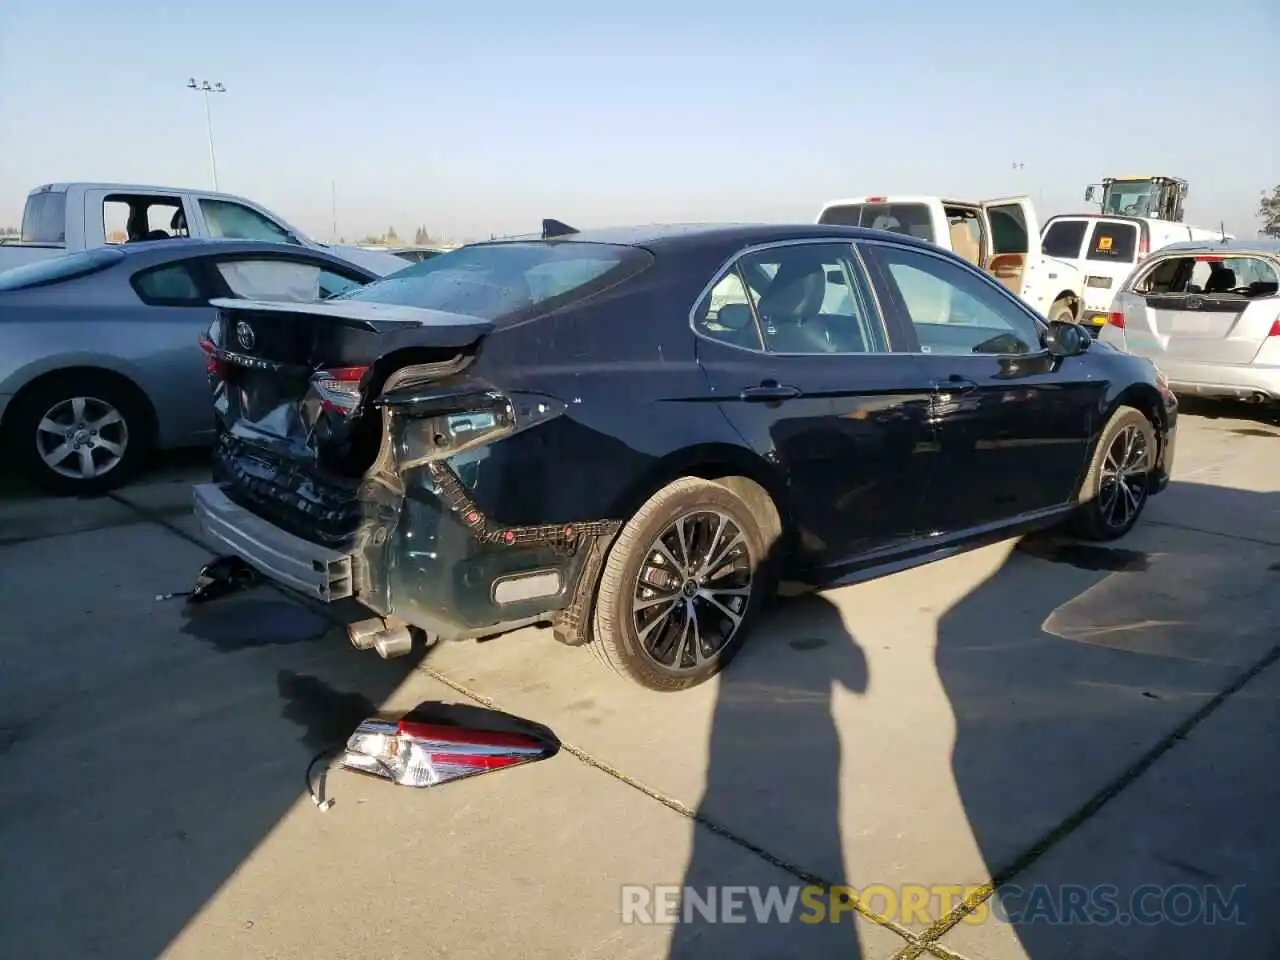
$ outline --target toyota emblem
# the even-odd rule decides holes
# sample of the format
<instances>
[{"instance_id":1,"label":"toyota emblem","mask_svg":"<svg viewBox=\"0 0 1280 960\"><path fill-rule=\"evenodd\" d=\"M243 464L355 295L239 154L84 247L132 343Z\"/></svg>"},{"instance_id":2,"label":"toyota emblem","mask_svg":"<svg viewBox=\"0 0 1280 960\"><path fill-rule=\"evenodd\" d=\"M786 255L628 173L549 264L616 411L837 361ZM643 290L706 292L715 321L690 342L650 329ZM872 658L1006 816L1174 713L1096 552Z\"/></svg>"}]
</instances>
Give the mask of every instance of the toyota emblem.
<instances>
[{"instance_id":1,"label":"toyota emblem","mask_svg":"<svg viewBox=\"0 0 1280 960\"><path fill-rule=\"evenodd\" d=\"M252 328L246 321L239 321L236 326L236 335L237 341L240 347L245 350L251 350L256 342L256 338Z\"/></svg>"},{"instance_id":2,"label":"toyota emblem","mask_svg":"<svg viewBox=\"0 0 1280 960\"><path fill-rule=\"evenodd\" d=\"M1204 305L1204 297L1194 295L1188 297L1185 302L1185 307L1190 310L1200 310Z\"/></svg>"}]
</instances>

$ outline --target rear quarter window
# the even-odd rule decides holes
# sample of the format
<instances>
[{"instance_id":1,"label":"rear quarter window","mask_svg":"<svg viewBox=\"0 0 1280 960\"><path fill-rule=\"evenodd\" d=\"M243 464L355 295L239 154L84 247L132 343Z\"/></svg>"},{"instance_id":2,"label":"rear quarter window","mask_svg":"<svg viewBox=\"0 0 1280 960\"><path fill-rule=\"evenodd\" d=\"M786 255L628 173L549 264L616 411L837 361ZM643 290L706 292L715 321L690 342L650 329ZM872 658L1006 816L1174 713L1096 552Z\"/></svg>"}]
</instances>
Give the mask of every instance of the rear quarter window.
<instances>
[{"instance_id":1,"label":"rear quarter window","mask_svg":"<svg viewBox=\"0 0 1280 960\"><path fill-rule=\"evenodd\" d=\"M1130 263L1134 260L1138 243L1138 227L1132 224L1099 221L1095 225L1089 244L1087 259L1093 261Z\"/></svg>"},{"instance_id":2,"label":"rear quarter window","mask_svg":"<svg viewBox=\"0 0 1280 960\"><path fill-rule=\"evenodd\" d=\"M834 206L825 209L819 218L819 224L856 226L889 231L936 243L929 206L922 204L888 204L860 203Z\"/></svg>"},{"instance_id":3,"label":"rear quarter window","mask_svg":"<svg viewBox=\"0 0 1280 960\"><path fill-rule=\"evenodd\" d=\"M1059 220L1050 224L1043 237L1041 251L1043 255L1066 259L1075 259L1080 257L1088 222L1083 220Z\"/></svg>"}]
</instances>

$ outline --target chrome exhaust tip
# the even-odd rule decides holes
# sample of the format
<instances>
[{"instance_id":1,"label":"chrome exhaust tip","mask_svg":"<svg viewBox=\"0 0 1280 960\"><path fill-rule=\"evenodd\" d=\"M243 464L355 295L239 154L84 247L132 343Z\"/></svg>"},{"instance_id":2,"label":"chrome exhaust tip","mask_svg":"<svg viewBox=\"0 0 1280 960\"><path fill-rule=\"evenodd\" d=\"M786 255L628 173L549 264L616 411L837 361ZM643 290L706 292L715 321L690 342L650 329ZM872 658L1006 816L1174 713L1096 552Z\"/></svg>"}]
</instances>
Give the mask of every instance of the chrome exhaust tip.
<instances>
[{"instance_id":1,"label":"chrome exhaust tip","mask_svg":"<svg viewBox=\"0 0 1280 960\"><path fill-rule=\"evenodd\" d=\"M376 637L386 629L386 625L381 618L373 618L352 623L347 626L348 637L353 646L358 650L369 650L374 648Z\"/></svg>"},{"instance_id":2,"label":"chrome exhaust tip","mask_svg":"<svg viewBox=\"0 0 1280 960\"><path fill-rule=\"evenodd\" d=\"M383 659L390 659L406 655L411 652L413 644L413 636L409 627L402 625L386 629L374 636L373 647Z\"/></svg>"}]
</instances>

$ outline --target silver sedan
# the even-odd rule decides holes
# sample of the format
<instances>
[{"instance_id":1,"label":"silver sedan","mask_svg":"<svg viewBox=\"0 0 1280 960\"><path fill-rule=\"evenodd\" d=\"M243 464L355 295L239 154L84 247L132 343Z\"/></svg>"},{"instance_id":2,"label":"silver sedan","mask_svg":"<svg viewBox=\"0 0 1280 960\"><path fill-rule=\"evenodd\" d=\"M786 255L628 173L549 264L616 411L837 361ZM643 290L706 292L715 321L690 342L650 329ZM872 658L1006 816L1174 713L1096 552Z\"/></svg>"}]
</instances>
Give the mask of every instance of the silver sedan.
<instances>
[{"instance_id":1,"label":"silver sedan","mask_svg":"<svg viewBox=\"0 0 1280 960\"><path fill-rule=\"evenodd\" d=\"M1280 404L1280 240L1228 240L1175 243L1155 252L1127 279L1113 301L1109 322L1100 332L1097 339L1151 360L1164 374L1175 392L1217 398L1238 398L1253 402Z\"/></svg>"},{"instance_id":2,"label":"silver sedan","mask_svg":"<svg viewBox=\"0 0 1280 960\"><path fill-rule=\"evenodd\" d=\"M0 273L0 457L48 491L63 494L100 494L126 483L154 450L203 445L213 440L213 417L204 357L198 341L216 315L208 300L223 297L301 301L321 299L377 279L372 272L322 251L259 241L172 239L68 254Z\"/></svg>"}]
</instances>

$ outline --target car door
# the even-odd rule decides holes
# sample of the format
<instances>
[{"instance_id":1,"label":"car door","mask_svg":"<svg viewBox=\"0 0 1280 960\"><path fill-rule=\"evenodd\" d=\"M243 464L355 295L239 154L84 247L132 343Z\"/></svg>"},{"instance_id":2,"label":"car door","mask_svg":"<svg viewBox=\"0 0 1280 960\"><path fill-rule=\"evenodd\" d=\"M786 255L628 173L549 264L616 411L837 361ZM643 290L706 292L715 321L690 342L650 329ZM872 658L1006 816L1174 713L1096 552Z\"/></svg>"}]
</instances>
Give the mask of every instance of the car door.
<instances>
[{"instance_id":1,"label":"car door","mask_svg":"<svg viewBox=\"0 0 1280 960\"><path fill-rule=\"evenodd\" d=\"M1042 321L1002 286L963 262L927 248L872 241L859 243L881 304L891 321L903 324L935 390L931 414L940 447L926 517L934 533L950 534L1060 507L1073 497L1081 479L1105 383L1095 376L1087 354L1063 359L1051 357L1041 342ZM951 311L939 321L936 303L947 302Z\"/></svg>"},{"instance_id":2,"label":"car door","mask_svg":"<svg viewBox=\"0 0 1280 960\"><path fill-rule=\"evenodd\" d=\"M981 205L986 219L986 270L1017 296L1029 301L1034 300L1030 288L1034 277L1038 274L1041 257L1040 248L1040 228L1036 212L1030 198L1026 196L1016 196L983 201Z\"/></svg>"},{"instance_id":3,"label":"car door","mask_svg":"<svg viewBox=\"0 0 1280 960\"><path fill-rule=\"evenodd\" d=\"M823 577L848 560L908 541L919 532L918 516L927 495L933 454L928 416L931 392L918 358L894 351L859 261L848 242L788 242L746 250L711 283L692 313L699 360L727 418L752 448L781 471L786 481L803 564Z\"/></svg>"}]
</instances>

